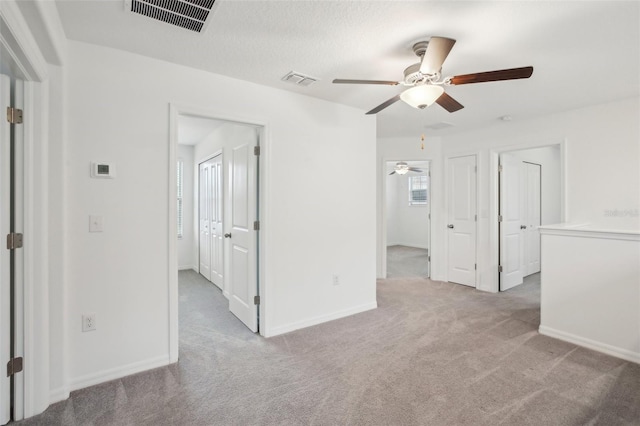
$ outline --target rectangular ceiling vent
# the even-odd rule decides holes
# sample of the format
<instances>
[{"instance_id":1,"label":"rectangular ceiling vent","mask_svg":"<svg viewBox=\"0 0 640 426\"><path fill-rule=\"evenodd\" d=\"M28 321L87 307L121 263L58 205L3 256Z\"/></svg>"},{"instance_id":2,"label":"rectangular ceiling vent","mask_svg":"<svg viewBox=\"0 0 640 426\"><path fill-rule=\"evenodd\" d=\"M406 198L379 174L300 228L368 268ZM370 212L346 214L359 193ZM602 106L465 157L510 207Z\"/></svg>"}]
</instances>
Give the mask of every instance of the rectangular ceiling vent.
<instances>
[{"instance_id":1,"label":"rectangular ceiling vent","mask_svg":"<svg viewBox=\"0 0 640 426\"><path fill-rule=\"evenodd\" d=\"M455 126L451 123L445 122L440 122L429 125L425 125L424 127L425 129L438 130Z\"/></svg>"},{"instance_id":2,"label":"rectangular ceiling vent","mask_svg":"<svg viewBox=\"0 0 640 426\"><path fill-rule=\"evenodd\" d=\"M297 72L291 71L280 80L300 86L309 86L314 83L319 79L310 77Z\"/></svg>"},{"instance_id":3,"label":"rectangular ceiling vent","mask_svg":"<svg viewBox=\"0 0 640 426\"><path fill-rule=\"evenodd\" d=\"M125 5L130 4L130 11L139 14L164 22L197 32L201 32L215 2L215 0L125 0Z\"/></svg>"}]
</instances>

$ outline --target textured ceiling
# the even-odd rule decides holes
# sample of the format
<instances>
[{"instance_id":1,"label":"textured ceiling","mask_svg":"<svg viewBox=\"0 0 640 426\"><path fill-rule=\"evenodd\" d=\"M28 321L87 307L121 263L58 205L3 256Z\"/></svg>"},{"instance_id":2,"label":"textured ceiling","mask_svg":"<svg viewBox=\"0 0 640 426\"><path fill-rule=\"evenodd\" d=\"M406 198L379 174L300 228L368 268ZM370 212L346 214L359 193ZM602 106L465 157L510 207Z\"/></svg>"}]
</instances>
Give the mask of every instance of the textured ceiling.
<instances>
[{"instance_id":1,"label":"textured ceiling","mask_svg":"<svg viewBox=\"0 0 640 426\"><path fill-rule=\"evenodd\" d=\"M640 91L640 2L554 1L469 1L262 1L218 0L204 32L199 34L127 12L122 1L57 1L57 6L68 38L124 50L261 84L353 106L367 111L400 92L402 87L330 84L334 78L401 80L404 68L418 60L411 49L413 43L433 35L455 38L457 42L443 67L444 76L532 65L536 69L530 79L452 87L446 90L466 107L452 115L436 105L424 110L416 110L400 101L378 114L378 136L416 136L423 132L440 135L487 125L506 114L517 120L638 95ZM280 81L281 76L292 70L318 78L318 82L309 87L300 87ZM445 121L455 126L439 130L425 130L425 126Z\"/></svg>"}]
</instances>

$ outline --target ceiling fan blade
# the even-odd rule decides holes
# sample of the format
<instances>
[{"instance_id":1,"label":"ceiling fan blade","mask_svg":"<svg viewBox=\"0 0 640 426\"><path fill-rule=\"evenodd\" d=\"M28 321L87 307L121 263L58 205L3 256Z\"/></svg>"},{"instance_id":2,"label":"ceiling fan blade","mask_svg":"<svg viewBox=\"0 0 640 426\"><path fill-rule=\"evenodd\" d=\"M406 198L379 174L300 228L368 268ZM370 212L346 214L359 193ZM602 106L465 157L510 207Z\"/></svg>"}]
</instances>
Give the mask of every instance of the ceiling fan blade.
<instances>
[{"instance_id":1,"label":"ceiling fan blade","mask_svg":"<svg viewBox=\"0 0 640 426\"><path fill-rule=\"evenodd\" d=\"M425 75L432 75L440 71L441 67L455 43L456 43L456 40L442 37L431 37L428 44L426 51L423 56L422 62L420 68L420 72Z\"/></svg>"},{"instance_id":2,"label":"ceiling fan blade","mask_svg":"<svg viewBox=\"0 0 640 426\"><path fill-rule=\"evenodd\" d=\"M368 115L375 114L386 108L396 102L400 100L400 94L397 95L381 104L368 112L365 114Z\"/></svg>"},{"instance_id":3,"label":"ceiling fan blade","mask_svg":"<svg viewBox=\"0 0 640 426\"><path fill-rule=\"evenodd\" d=\"M465 107L445 92L436 100L436 103L451 113L455 112Z\"/></svg>"},{"instance_id":4,"label":"ceiling fan blade","mask_svg":"<svg viewBox=\"0 0 640 426\"><path fill-rule=\"evenodd\" d=\"M460 85L465 84L487 82L520 79L528 78L533 74L533 69L532 65L527 67L516 68L469 74L455 76L450 79L450 83L454 85Z\"/></svg>"},{"instance_id":5,"label":"ceiling fan blade","mask_svg":"<svg viewBox=\"0 0 640 426\"><path fill-rule=\"evenodd\" d=\"M395 169L394 172L393 170L390 174L389 172L389 175L392 175L396 173Z\"/></svg>"},{"instance_id":6,"label":"ceiling fan blade","mask_svg":"<svg viewBox=\"0 0 640 426\"><path fill-rule=\"evenodd\" d=\"M369 84L386 85L390 85L394 86L399 84L399 82L395 81L372 80L366 80L346 79L334 79L333 82L335 84Z\"/></svg>"},{"instance_id":7,"label":"ceiling fan blade","mask_svg":"<svg viewBox=\"0 0 640 426\"><path fill-rule=\"evenodd\" d=\"M409 169L407 170L414 172L421 173L424 171L421 169L413 167L409 167Z\"/></svg>"}]
</instances>

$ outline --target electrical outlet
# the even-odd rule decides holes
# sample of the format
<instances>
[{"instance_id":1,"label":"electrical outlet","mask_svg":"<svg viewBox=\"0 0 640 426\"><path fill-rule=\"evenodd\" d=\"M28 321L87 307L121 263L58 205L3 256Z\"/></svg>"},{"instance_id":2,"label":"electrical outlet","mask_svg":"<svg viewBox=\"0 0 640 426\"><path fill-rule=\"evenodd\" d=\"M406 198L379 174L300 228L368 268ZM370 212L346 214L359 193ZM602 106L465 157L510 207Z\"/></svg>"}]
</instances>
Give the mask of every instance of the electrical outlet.
<instances>
[{"instance_id":1,"label":"electrical outlet","mask_svg":"<svg viewBox=\"0 0 640 426\"><path fill-rule=\"evenodd\" d=\"M92 313L88 314L84 314L82 317L82 331L85 332L92 331L96 330L96 314Z\"/></svg>"},{"instance_id":2,"label":"electrical outlet","mask_svg":"<svg viewBox=\"0 0 640 426\"><path fill-rule=\"evenodd\" d=\"M336 286L340 284L339 276L337 275L333 275L332 279L333 281L333 285Z\"/></svg>"}]
</instances>

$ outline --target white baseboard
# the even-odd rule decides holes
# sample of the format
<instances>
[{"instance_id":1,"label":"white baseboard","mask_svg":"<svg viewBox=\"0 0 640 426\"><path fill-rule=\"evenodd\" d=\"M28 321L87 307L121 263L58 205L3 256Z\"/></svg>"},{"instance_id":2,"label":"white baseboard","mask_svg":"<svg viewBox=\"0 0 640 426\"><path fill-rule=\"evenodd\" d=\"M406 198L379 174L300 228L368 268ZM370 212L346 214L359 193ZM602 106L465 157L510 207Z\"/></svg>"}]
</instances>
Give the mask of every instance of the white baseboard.
<instances>
[{"instance_id":1,"label":"white baseboard","mask_svg":"<svg viewBox=\"0 0 640 426\"><path fill-rule=\"evenodd\" d=\"M539 330L540 334L559 339L600 352L632 362L640 364L640 353L635 352L579 336L554 329L546 326L540 325Z\"/></svg>"},{"instance_id":2,"label":"white baseboard","mask_svg":"<svg viewBox=\"0 0 640 426\"><path fill-rule=\"evenodd\" d=\"M323 315L292 323L272 328L267 327L264 337L272 337L289 332L315 325L349 316L377 308L377 301L372 302L339 311L329 314Z\"/></svg>"},{"instance_id":3,"label":"white baseboard","mask_svg":"<svg viewBox=\"0 0 640 426\"><path fill-rule=\"evenodd\" d=\"M50 390L49 403L50 405L55 403L58 402L68 399L70 394L70 391L68 387L60 387L56 389Z\"/></svg>"},{"instance_id":4,"label":"white baseboard","mask_svg":"<svg viewBox=\"0 0 640 426\"><path fill-rule=\"evenodd\" d=\"M69 390L73 391L120 378L148 370L168 365L171 363L168 355L165 355L126 365L79 377L70 381L69 386Z\"/></svg>"},{"instance_id":5,"label":"white baseboard","mask_svg":"<svg viewBox=\"0 0 640 426\"><path fill-rule=\"evenodd\" d=\"M193 270L196 272L198 272L197 266L191 265L184 265L182 266L178 266L178 270L180 271L185 270Z\"/></svg>"}]
</instances>

